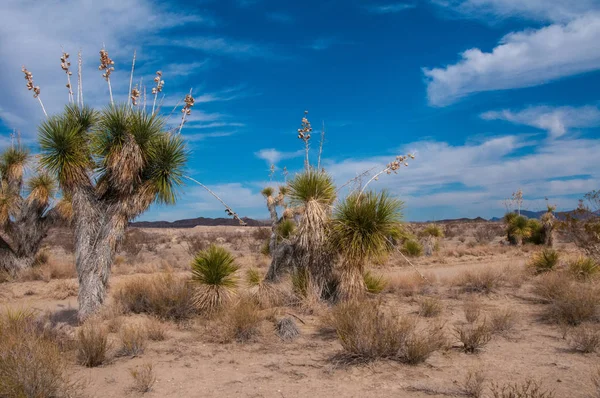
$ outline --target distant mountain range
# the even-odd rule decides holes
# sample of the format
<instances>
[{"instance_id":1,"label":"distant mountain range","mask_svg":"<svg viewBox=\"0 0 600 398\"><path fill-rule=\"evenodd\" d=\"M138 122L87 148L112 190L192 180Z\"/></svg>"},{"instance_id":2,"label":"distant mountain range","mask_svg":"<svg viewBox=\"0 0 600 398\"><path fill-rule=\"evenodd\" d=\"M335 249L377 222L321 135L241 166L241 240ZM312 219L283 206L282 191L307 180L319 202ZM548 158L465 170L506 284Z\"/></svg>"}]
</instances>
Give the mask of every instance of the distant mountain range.
<instances>
[{"instance_id":1,"label":"distant mountain range","mask_svg":"<svg viewBox=\"0 0 600 398\"><path fill-rule=\"evenodd\" d=\"M234 219L226 218L212 218L198 217L200 218L178 220L173 222L163 221L146 221L134 222L129 225L134 227L145 228L193 228L197 226L240 226L239 222ZM268 225L268 222L256 220L244 217L241 219L249 226L263 226Z\"/></svg>"}]
</instances>

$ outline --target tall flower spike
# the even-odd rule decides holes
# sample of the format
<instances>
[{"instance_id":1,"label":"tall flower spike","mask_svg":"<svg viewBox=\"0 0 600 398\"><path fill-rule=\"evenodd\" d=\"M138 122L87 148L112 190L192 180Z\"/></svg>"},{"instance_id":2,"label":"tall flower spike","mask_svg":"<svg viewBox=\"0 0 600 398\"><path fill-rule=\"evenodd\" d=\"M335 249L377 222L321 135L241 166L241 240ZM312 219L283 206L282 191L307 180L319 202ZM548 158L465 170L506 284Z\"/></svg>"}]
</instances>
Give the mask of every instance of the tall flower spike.
<instances>
[{"instance_id":1,"label":"tall flower spike","mask_svg":"<svg viewBox=\"0 0 600 398\"><path fill-rule=\"evenodd\" d=\"M191 109L194 105L195 100L191 94L192 90L190 90L190 93L186 95L185 99L184 100L185 105L184 106L181 110L182 114L182 118L179 130L179 134L181 131L185 122L187 115L188 117L191 113Z\"/></svg>"},{"instance_id":2,"label":"tall flower spike","mask_svg":"<svg viewBox=\"0 0 600 398\"><path fill-rule=\"evenodd\" d=\"M305 168L308 170L310 166L309 163L309 141L311 137L312 128L310 122L307 118L308 111L305 111L301 123L301 128L298 129L298 138L304 142L305 146Z\"/></svg>"},{"instance_id":3,"label":"tall flower spike","mask_svg":"<svg viewBox=\"0 0 600 398\"><path fill-rule=\"evenodd\" d=\"M61 69L66 73L67 77L67 82L66 87L68 88L69 102L72 103L74 102L74 94L72 90L72 86L71 82L70 77L73 74L70 70L71 62L70 64L69 57L70 57L69 53L63 51L60 59L61 61Z\"/></svg>"},{"instance_id":4,"label":"tall flower spike","mask_svg":"<svg viewBox=\"0 0 600 398\"><path fill-rule=\"evenodd\" d=\"M114 65L114 61L110 58L107 51L103 48L100 52L100 64L98 69L105 72L102 75L107 82L109 89L111 104L114 104L111 85L110 80L110 76L115 67L111 66Z\"/></svg>"},{"instance_id":5,"label":"tall flower spike","mask_svg":"<svg viewBox=\"0 0 600 398\"><path fill-rule=\"evenodd\" d=\"M161 71L157 71L155 76L154 81L156 84L156 86L152 88L152 93L154 96L152 111L153 115L155 111L156 102L158 94L158 93L162 92L162 89L164 84L164 80L162 80L162 73Z\"/></svg>"},{"instance_id":6,"label":"tall flower spike","mask_svg":"<svg viewBox=\"0 0 600 398\"><path fill-rule=\"evenodd\" d=\"M22 71L24 74L27 81L26 86L29 91L33 91L33 97L37 99L40 104L41 107L45 116L48 117L44 106L42 102L40 97L40 93L41 91L39 86L35 86L33 81L33 77L31 72L27 70L25 66L22 66Z\"/></svg>"}]
</instances>

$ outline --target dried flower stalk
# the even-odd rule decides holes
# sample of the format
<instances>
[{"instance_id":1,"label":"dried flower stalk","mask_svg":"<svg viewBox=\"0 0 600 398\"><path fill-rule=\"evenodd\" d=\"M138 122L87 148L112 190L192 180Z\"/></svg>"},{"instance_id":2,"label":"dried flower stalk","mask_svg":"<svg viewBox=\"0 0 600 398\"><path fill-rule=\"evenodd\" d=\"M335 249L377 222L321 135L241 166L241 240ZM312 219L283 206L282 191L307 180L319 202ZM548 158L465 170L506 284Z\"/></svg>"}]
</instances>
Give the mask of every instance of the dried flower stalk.
<instances>
[{"instance_id":1,"label":"dried flower stalk","mask_svg":"<svg viewBox=\"0 0 600 398\"><path fill-rule=\"evenodd\" d=\"M398 169L403 166L408 167L408 160L416 157L410 153L406 155L401 155L397 156L392 162L388 163L384 169L374 175L364 186L359 194L360 196L364 192L368 185L373 181L377 181L380 175L384 173L388 174L388 175L393 173L396 174Z\"/></svg>"},{"instance_id":2,"label":"dried flower stalk","mask_svg":"<svg viewBox=\"0 0 600 398\"><path fill-rule=\"evenodd\" d=\"M134 72L136 56L136 50L134 50L132 63L132 67L130 76L129 89L129 94L130 92L132 97L133 97L133 88L132 90ZM133 98L131 98L132 102L132 106L133 106L137 105L135 104Z\"/></svg>"},{"instance_id":3,"label":"dried flower stalk","mask_svg":"<svg viewBox=\"0 0 600 398\"><path fill-rule=\"evenodd\" d=\"M66 73L67 77L67 82L66 87L68 88L69 102L69 103L73 103L74 101L74 94L72 90L72 87L70 77L72 73L70 69L71 64L69 60L69 53L67 53L63 51L60 59L61 61L61 69Z\"/></svg>"},{"instance_id":4,"label":"dried flower stalk","mask_svg":"<svg viewBox=\"0 0 600 398\"><path fill-rule=\"evenodd\" d=\"M33 97L37 99L39 102L45 116L48 117L44 106L42 102L40 97L40 93L41 91L39 86L35 86L33 80L32 73L25 68L25 66L22 66L22 71L25 75L25 80L26 78L27 82L26 86L29 91L33 91Z\"/></svg>"},{"instance_id":5,"label":"dried flower stalk","mask_svg":"<svg viewBox=\"0 0 600 398\"><path fill-rule=\"evenodd\" d=\"M155 112L156 101L157 99L158 93L162 92L162 89L164 84L164 80L162 80L162 73L161 71L157 71L155 76L154 81L156 84L156 86L152 88L152 93L154 96L152 111L152 114L156 113Z\"/></svg>"},{"instance_id":6,"label":"dried flower stalk","mask_svg":"<svg viewBox=\"0 0 600 398\"><path fill-rule=\"evenodd\" d=\"M319 151L317 167L317 171L321 169L321 162L323 147L325 135L325 125L323 120L322 124L322 128L320 140Z\"/></svg>"},{"instance_id":7,"label":"dried flower stalk","mask_svg":"<svg viewBox=\"0 0 600 398\"><path fill-rule=\"evenodd\" d=\"M311 136L312 128L310 122L307 118L308 111L305 111L302 120L301 128L298 129L298 138L304 142L305 146L305 167L308 171L310 166L309 161L309 143Z\"/></svg>"},{"instance_id":8,"label":"dried flower stalk","mask_svg":"<svg viewBox=\"0 0 600 398\"><path fill-rule=\"evenodd\" d=\"M77 102L80 107L83 107L84 103L83 99L82 78L82 60L81 49L78 53L78 87L77 98Z\"/></svg>"},{"instance_id":9,"label":"dried flower stalk","mask_svg":"<svg viewBox=\"0 0 600 398\"><path fill-rule=\"evenodd\" d=\"M105 72L102 75L107 82L109 90L111 105L114 105L112 90L110 79L110 76L115 67L111 66L114 65L114 61L110 58L107 51L103 48L100 52L100 64L98 69Z\"/></svg>"},{"instance_id":10,"label":"dried flower stalk","mask_svg":"<svg viewBox=\"0 0 600 398\"><path fill-rule=\"evenodd\" d=\"M206 186L198 181L188 176L182 176L185 178L193 182L194 182L203 188L219 201L225 208L225 212L230 216L237 220L240 224L241 226L245 226L248 224L242 220L236 212L234 212L232 208L225 203L222 199Z\"/></svg>"},{"instance_id":11,"label":"dried flower stalk","mask_svg":"<svg viewBox=\"0 0 600 398\"><path fill-rule=\"evenodd\" d=\"M182 118L181 123L179 129L179 134L181 133L186 117L187 116L191 114L191 109L194 105L194 99L191 94L192 93L192 89L190 89L190 93L186 95L185 99L184 100L185 104L181 111L182 113Z\"/></svg>"}]
</instances>

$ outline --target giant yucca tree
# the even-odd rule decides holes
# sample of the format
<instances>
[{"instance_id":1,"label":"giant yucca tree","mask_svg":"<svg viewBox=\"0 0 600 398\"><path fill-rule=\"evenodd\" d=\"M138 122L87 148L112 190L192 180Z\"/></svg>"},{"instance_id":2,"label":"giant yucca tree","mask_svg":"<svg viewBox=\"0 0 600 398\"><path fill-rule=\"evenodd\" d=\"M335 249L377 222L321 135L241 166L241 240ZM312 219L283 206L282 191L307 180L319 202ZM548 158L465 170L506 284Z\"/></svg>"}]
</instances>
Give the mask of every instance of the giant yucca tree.
<instances>
[{"instance_id":1,"label":"giant yucca tree","mask_svg":"<svg viewBox=\"0 0 600 398\"><path fill-rule=\"evenodd\" d=\"M331 215L332 205L336 197L336 190L331 176L323 171L308 168L307 170L296 175L289 183L289 196L292 206L297 207L300 218L294 241L294 256L297 261L297 266L303 268L308 272L310 288L314 294L320 297L327 293L328 286L332 279L333 265L333 258L327 246L327 238L326 229Z\"/></svg>"},{"instance_id":2,"label":"giant yucca tree","mask_svg":"<svg viewBox=\"0 0 600 398\"><path fill-rule=\"evenodd\" d=\"M24 175L25 167L31 160L31 155L19 144L4 151L0 156L0 269L14 275L19 271L33 265L43 239L46 235L50 226L64 215L68 217L68 204L67 200L62 200L53 207L52 203L56 190L56 183L49 175L43 172L34 175L25 182Z\"/></svg>"},{"instance_id":3,"label":"giant yucca tree","mask_svg":"<svg viewBox=\"0 0 600 398\"><path fill-rule=\"evenodd\" d=\"M108 281L117 246L122 239L129 221L144 213L153 202L171 204L175 202L175 189L182 184L182 173L186 158L185 146L180 136L166 132L164 118L129 106L110 106L100 111L72 104L67 106L63 113L49 118L40 125L39 132L41 154L40 163L51 173L55 175L63 192L71 197L76 240L75 245L76 266L79 282L79 318L84 319L98 310L105 298Z\"/></svg>"},{"instance_id":4,"label":"giant yucca tree","mask_svg":"<svg viewBox=\"0 0 600 398\"><path fill-rule=\"evenodd\" d=\"M357 298L363 294L366 290L364 281L365 265L367 261L381 256L394 248L393 241L401 236L402 207L403 203L399 200L392 197L385 191L378 193L370 191L359 194L351 194L340 203L334 210L329 233L329 241L333 249L341 256L340 271L336 294L338 299L344 300Z\"/></svg>"}]
</instances>

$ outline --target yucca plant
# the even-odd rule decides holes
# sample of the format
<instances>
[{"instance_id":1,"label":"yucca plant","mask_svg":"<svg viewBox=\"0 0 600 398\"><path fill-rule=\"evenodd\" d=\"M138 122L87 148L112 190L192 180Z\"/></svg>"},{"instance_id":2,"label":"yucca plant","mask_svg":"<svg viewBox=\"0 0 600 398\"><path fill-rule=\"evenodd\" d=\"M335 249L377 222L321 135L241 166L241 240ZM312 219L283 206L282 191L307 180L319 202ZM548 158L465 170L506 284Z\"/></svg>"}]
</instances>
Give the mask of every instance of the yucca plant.
<instances>
[{"instance_id":1,"label":"yucca plant","mask_svg":"<svg viewBox=\"0 0 600 398\"><path fill-rule=\"evenodd\" d=\"M198 291L196 297L196 301L199 309L207 313L213 313L230 300L238 283L238 279L235 275L239 268L235 263L234 257L227 249L212 244L210 247L199 252L194 259L192 263L192 281L198 285Z\"/></svg>"},{"instance_id":2,"label":"yucca plant","mask_svg":"<svg viewBox=\"0 0 600 398\"><path fill-rule=\"evenodd\" d=\"M405 240L403 244L401 249L402 253L412 257L418 257L422 255L423 253L423 246L418 241L408 238L410 239Z\"/></svg>"},{"instance_id":3,"label":"yucca plant","mask_svg":"<svg viewBox=\"0 0 600 398\"><path fill-rule=\"evenodd\" d=\"M569 263L569 271L577 278L586 280L590 279L596 275L600 270L599 264L593 259L589 257L581 256L574 260Z\"/></svg>"},{"instance_id":4,"label":"yucca plant","mask_svg":"<svg viewBox=\"0 0 600 398\"><path fill-rule=\"evenodd\" d=\"M43 171L38 172L25 182L24 171L27 165L31 160L31 156L28 151L19 145L15 145L0 154L0 232L9 240L4 240L0 235L0 270L13 275L22 270L33 266L42 241L51 225L63 218L69 218L69 206L68 199L63 198L53 207L52 203L57 191L56 181Z\"/></svg>"},{"instance_id":5,"label":"yucca plant","mask_svg":"<svg viewBox=\"0 0 600 398\"><path fill-rule=\"evenodd\" d=\"M293 244L294 258L297 262L296 267L305 268L308 272L310 288L318 298L328 294L328 287L332 279L333 266L332 255L327 248L327 240L326 229L330 218L332 205L336 197L336 190L331 176L327 173L310 168L305 171L296 175L289 183L289 196L292 206L298 208L300 217Z\"/></svg>"},{"instance_id":6,"label":"yucca plant","mask_svg":"<svg viewBox=\"0 0 600 398\"><path fill-rule=\"evenodd\" d=\"M264 254L271 255L271 264L265 279L268 281L277 281L283 270L289 268L291 255L290 257L291 248L287 242L282 242L282 237L287 239L293 230L294 224L290 218L292 214L288 208L285 200L288 190L286 186L280 186L277 196L273 187L267 187L263 189L261 193L265 197L271 220L271 235L269 240L263 251ZM277 207L284 207L283 218L279 217Z\"/></svg>"},{"instance_id":7,"label":"yucca plant","mask_svg":"<svg viewBox=\"0 0 600 398\"><path fill-rule=\"evenodd\" d=\"M370 271L366 271L363 277L365 285L367 292L374 294L378 294L382 292L386 288L387 284L387 280L385 279L383 275L375 275Z\"/></svg>"},{"instance_id":8,"label":"yucca plant","mask_svg":"<svg viewBox=\"0 0 600 398\"><path fill-rule=\"evenodd\" d=\"M344 300L353 299L362 295L366 290L364 279L364 268L367 261L383 254L393 249L392 239L400 237L400 223L402 219L402 202L392 197L386 192L377 193L369 191L363 193L349 195L335 209L330 228L330 242L335 251L342 257L341 268L337 290L337 298Z\"/></svg>"},{"instance_id":9,"label":"yucca plant","mask_svg":"<svg viewBox=\"0 0 600 398\"><path fill-rule=\"evenodd\" d=\"M507 237L510 242L520 246L523 244L523 240L530 237L532 234L532 226L528 219L524 216L517 215L515 216L508 216L508 214L505 216L505 220L507 223ZM515 213L508 213L513 214Z\"/></svg>"},{"instance_id":10,"label":"yucca plant","mask_svg":"<svg viewBox=\"0 0 600 398\"><path fill-rule=\"evenodd\" d=\"M186 149L181 137L166 131L165 119L155 114L150 115L142 109L125 105L107 107L100 111L84 106L69 104L62 113L48 118L39 126L40 162L58 181L63 192L72 199L72 211L76 237L75 248L76 266L80 285L79 296L79 318L84 319L98 310L104 301L112 265L118 244L122 241L128 223L147 210L152 203L171 204L175 202L176 190L182 183L182 173L186 160Z\"/></svg>"},{"instance_id":11,"label":"yucca plant","mask_svg":"<svg viewBox=\"0 0 600 398\"><path fill-rule=\"evenodd\" d=\"M551 271L557 266L560 257L559 253L555 250L551 249L545 249L533 256L528 266L535 272L533 273L539 274Z\"/></svg>"}]
</instances>

